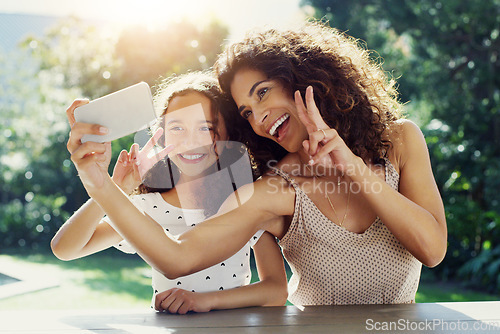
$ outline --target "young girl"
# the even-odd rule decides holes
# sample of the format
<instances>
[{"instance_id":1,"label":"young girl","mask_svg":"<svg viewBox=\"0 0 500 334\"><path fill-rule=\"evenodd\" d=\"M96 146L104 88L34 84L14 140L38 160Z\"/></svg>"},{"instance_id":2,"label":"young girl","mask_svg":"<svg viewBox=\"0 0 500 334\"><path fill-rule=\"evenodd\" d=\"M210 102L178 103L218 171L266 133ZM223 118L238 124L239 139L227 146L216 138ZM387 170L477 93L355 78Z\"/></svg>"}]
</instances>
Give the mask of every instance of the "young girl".
<instances>
[{"instance_id":1,"label":"young girl","mask_svg":"<svg viewBox=\"0 0 500 334\"><path fill-rule=\"evenodd\" d=\"M394 85L354 39L321 24L308 23L299 29L285 31L271 30L249 34L243 41L230 45L219 58L216 67L223 90L231 96L236 105L228 119L230 136L240 134L242 142L248 144L262 171L271 166L271 170L254 183L250 199L236 209L209 219L174 240L162 234L153 240L142 237L137 233L136 221L141 221L141 229L154 230L155 224L130 204L103 169L97 169L92 161L86 157L91 148L78 144L78 136L70 137L68 148L88 192L115 222L114 227L167 276L174 277L199 270L214 264L235 252L258 230L265 230L277 237L293 273L289 286L291 303L304 305L341 304L406 303L414 302L422 264L432 267L440 263L446 251L447 231L443 205L432 172L426 144L421 132L415 124L399 117L400 106ZM155 256L152 245L159 246L168 257ZM250 187L242 187L237 194L243 198ZM104 151L101 145L94 148L98 157Z\"/></svg>"},{"instance_id":2,"label":"young girl","mask_svg":"<svg viewBox=\"0 0 500 334\"><path fill-rule=\"evenodd\" d=\"M232 167L223 165L227 161L234 166L237 162L233 155L235 148L225 144L227 137L224 122L219 116L220 110L223 106L217 82L212 74L194 72L165 82L154 99L161 114L158 131L139 153L137 144L133 145L129 153L122 151L115 167L113 179L126 193L130 193L141 179L145 179L131 199L142 212L152 218L168 234L176 236L186 231L216 212L227 196L233 192L233 180L227 177L227 169ZM200 272L170 280L153 268L152 283L154 294L153 304L156 310L183 314L189 311L204 312L217 309L264 305L283 305L286 301L286 278L280 251L272 235L259 231L234 256ZM111 227L112 222L92 199L70 218L55 235L51 245L55 255L64 260L74 259L94 253L114 245L125 252L135 252L135 248ZM167 142L171 146L156 155L162 157L168 152L168 159L164 159L149 169L152 162L149 150L158 142ZM260 281L250 285L249 253L253 245ZM72 122L72 135L79 132L85 125ZM76 102L69 108L70 120L75 108L85 102ZM109 143L107 146L106 160L103 165L109 164Z\"/></svg>"}]
</instances>

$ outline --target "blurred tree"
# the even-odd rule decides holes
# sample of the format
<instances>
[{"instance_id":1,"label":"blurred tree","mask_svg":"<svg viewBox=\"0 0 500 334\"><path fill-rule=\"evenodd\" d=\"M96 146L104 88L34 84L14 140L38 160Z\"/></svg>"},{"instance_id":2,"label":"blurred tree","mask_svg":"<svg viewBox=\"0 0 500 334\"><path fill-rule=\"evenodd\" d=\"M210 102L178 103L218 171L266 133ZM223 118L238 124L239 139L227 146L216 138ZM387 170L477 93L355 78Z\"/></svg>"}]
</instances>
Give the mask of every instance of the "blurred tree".
<instances>
[{"instance_id":1,"label":"blurred tree","mask_svg":"<svg viewBox=\"0 0 500 334\"><path fill-rule=\"evenodd\" d=\"M436 270L446 277L453 277L458 272L465 279L472 279L472 283L485 286L485 277L490 286L500 292L500 261L498 255L500 248L500 204L498 194L500 186L500 38L500 0L478 1L447 0L443 1L417 0L361 0L357 1L337 0L303 0L301 5L312 5L316 11L316 17L329 20L331 25L367 42L369 48L377 50L385 61L384 69L391 71L398 77L403 101L412 101L406 105L410 117L419 123L426 135L435 175L445 203L449 233L449 247L445 261Z\"/></svg>"},{"instance_id":2,"label":"blurred tree","mask_svg":"<svg viewBox=\"0 0 500 334\"><path fill-rule=\"evenodd\" d=\"M59 227L88 197L78 178L66 148L69 129L64 110L77 97L96 98L139 81L145 81L153 85L160 77L176 73L207 68L215 59L228 32L227 28L214 21L201 29L193 23L185 22L167 24L163 30L150 31L140 27L135 27L119 32L110 30L105 26L97 26L72 17L61 21L53 27L41 38L29 37L22 41L14 62L12 55L0 55L0 74L7 79L0 82L0 116L3 120L0 126L0 222L0 248L27 247L38 249L48 249L50 240ZM130 147L134 139L132 135L113 142L114 157L110 169L121 149Z\"/></svg>"}]
</instances>

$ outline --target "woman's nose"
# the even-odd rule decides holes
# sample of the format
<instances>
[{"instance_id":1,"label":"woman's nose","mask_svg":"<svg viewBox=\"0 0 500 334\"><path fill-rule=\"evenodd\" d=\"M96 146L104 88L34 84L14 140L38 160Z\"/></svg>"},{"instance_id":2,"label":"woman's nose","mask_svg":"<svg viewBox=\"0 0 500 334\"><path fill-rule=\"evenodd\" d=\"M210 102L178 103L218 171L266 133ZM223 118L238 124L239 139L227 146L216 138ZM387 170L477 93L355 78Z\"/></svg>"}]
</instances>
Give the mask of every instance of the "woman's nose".
<instances>
[{"instance_id":1,"label":"woman's nose","mask_svg":"<svg viewBox=\"0 0 500 334\"><path fill-rule=\"evenodd\" d=\"M254 116L257 123L257 124L261 125L264 124L264 123L269 115L269 111L266 109L260 110L256 109L258 110L254 110Z\"/></svg>"}]
</instances>

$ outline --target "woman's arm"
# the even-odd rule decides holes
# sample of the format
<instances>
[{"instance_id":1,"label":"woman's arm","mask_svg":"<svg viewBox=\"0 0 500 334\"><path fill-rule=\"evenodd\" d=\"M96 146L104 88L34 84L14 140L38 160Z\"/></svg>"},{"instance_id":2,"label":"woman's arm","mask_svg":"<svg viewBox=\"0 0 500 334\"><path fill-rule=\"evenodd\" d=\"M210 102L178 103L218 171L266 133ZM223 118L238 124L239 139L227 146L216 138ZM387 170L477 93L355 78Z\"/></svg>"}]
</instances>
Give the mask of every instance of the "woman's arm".
<instances>
[{"instance_id":1,"label":"woman's arm","mask_svg":"<svg viewBox=\"0 0 500 334\"><path fill-rule=\"evenodd\" d=\"M104 179L102 186L97 188L92 188L88 186L91 182L84 182L92 198L97 201L111 220L112 227L126 239L142 258L149 264L170 279L188 275L216 264L228 258L239 250L258 230L263 229L279 216L293 212L294 194L290 191L284 192L283 196L269 191L267 182L261 180L253 184L253 187L245 186L238 191L243 192L239 198L249 198L245 203L235 209L201 223L175 239L162 229L153 219L139 211L109 177ZM250 191L253 195L243 194Z\"/></svg>"},{"instance_id":2,"label":"woman's arm","mask_svg":"<svg viewBox=\"0 0 500 334\"><path fill-rule=\"evenodd\" d=\"M441 262L446 252L447 242L447 230L443 204L433 176L427 147L423 136L419 128L410 121L401 121L392 125L400 128L393 132L398 133L397 137L390 138L394 146L393 152L400 162L400 177L399 192L393 189L372 171L361 158L356 156L347 146L335 129L331 129L323 120L314 102L312 86L306 90L306 108L299 92L294 95L300 118L305 125L309 134L309 139L304 142L304 146L310 155L312 164L321 163L328 167L334 167L341 170L357 184L360 192L383 222L407 250L426 266L433 267Z\"/></svg>"},{"instance_id":3,"label":"woman's arm","mask_svg":"<svg viewBox=\"0 0 500 334\"><path fill-rule=\"evenodd\" d=\"M354 169L355 173L351 177L354 182L365 185L363 194L383 222L402 244L405 248L426 266L433 267L441 262L446 252L447 244L447 230L443 203L433 176L428 152L425 140L419 128L410 121L402 121L397 123L399 136L394 142L394 148L399 158L400 173L399 192L393 189L376 175L361 161Z\"/></svg>"},{"instance_id":4,"label":"woman's arm","mask_svg":"<svg viewBox=\"0 0 500 334\"><path fill-rule=\"evenodd\" d=\"M206 312L217 309L228 309L255 306L281 306L285 304L288 296L287 289L287 280L282 255L274 237L265 231L254 248L254 253L260 280L252 284L232 289L227 290L202 293L197 293L179 289L171 289L156 295L155 308L160 311L167 311L171 313L175 313L184 314L190 311L199 312Z\"/></svg>"}]
</instances>

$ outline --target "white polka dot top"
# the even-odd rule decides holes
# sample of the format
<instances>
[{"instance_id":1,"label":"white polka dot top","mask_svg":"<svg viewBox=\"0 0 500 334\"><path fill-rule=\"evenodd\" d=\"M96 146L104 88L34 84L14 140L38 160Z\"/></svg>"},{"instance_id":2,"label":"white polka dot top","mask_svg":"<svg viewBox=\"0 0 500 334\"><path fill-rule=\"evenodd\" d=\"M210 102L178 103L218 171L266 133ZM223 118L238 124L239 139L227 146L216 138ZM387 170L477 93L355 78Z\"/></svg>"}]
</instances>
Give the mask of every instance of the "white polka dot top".
<instances>
[{"instance_id":1,"label":"white polka dot top","mask_svg":"<svg viewBox=\"0 0 500 334\"><path fill-rule=\"evenodd\" d=\"M421 263L405 249L379 218L364 232L360 234L348 231L329 220L290 176L280 170L275 171L294 187L296 194L294 217L288 230L279 243L292 270L292 276L289 282L289 301L296 305L396 304L414 302L420 276ZM385 182L397 191L400 176L387 158L385 168Z\"/></svg>"},{"instance_id":2,"label":"white polka dot top","mask_svg":"<svg viewBox=\"0 0 500 334\"><path fill-rule=\"evenodd\" d=\"M234 288L249 284L251 280L250 260L250 249L259 239L264 231L259 231L252 238L242 249L230 258L204 270L177 279L171 280L167 278L155 269L152 270L152 286L154 291L153 300L156 293L165 291L171 288L179 288L190 291L199 292L205 292L222 290ZM132 200L137 207L150 216L163 227L166 232L176 237L190 229L205 219L202 209L183 209L173 206L165 201L159 192L132 196ZM128 242L125 240L114 246L127 253L135 253L135 251Z\"/></svg>"}]
</instances>

